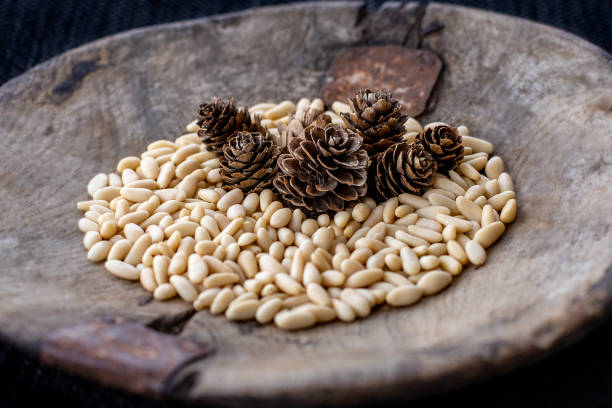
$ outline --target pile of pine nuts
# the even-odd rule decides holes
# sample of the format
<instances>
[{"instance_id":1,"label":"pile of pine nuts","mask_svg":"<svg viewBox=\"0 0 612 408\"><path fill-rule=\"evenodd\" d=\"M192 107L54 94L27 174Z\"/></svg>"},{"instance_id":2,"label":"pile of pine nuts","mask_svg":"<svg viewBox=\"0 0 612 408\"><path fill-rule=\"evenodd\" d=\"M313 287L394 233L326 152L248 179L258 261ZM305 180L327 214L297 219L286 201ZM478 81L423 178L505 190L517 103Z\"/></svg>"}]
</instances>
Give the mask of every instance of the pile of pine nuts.
<instances>
[{"instance_id":1,"label":"pile of pine nuts","mask_svg":"<svg viewBox=\"0 0 612 408\"><path fill-rule=\"evenodd\" d=\"M368 316L375 305L408 306L447 287L469 264L484 265L487 250L503 233L506 225L515 219L517 208L513 183L500 157L490 155L493 151L492 143L470 136L465 125L457 128L464 140L465 156L458 168L447 176L437 175L433 187L422 196L402 194L381 204L367 197L353 207L335 214L306 218L301 210L285 208L270 190L246 195L239 189L223 191L219 158L205 149L196 133L198 125L190 123L187 132L173 141L161 140L151 143L140 157L126 157L119 161L115 173L100 173L93 177L86 188L92 200L78 202L77 207L85 213L77 225L85 234L83 241L89 261L103 262L109 273L123 279L137 281L158 300L163 301L179 297L198 310L208 309L213 314L224 314L230 320L254 319L261 324L273 322L282 329L300 329L336 319L347 322ZM298 103L260 104L251 108L251 113L263 116L264 125L272 131L298 109L323 108L322 101L302 99ZM412 117L406 124L406 139L411 140L422 128ZM339 113L348 110L347 104L337 102L332 105L332 119L341 122Z\"/></svg>"}]
</instances>

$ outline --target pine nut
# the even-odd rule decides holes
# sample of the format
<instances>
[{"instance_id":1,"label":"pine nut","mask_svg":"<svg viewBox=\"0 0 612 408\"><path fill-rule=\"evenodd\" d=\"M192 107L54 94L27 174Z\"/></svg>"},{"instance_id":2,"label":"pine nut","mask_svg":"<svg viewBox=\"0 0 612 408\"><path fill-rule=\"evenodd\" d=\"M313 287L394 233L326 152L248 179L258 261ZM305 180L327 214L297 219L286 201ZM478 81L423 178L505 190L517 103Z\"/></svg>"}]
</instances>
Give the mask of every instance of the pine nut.
<instances>
[{"instance_id":1,"label":"pine nut","mask_svg":"<svg viewBox=\"0 0 612 408\"><path fill-rule=\"evenodd\" d=\"M284 311L280 312L274 317L274 321L277 326L283 329L288 330L296 330L305 328L310 327L316 323L316 319L314 315L308 311L300 310L294 311Z\"/></svg>"},{"instance_id":2,"label":"pine nut","mask_svg":"<svg viewBox=\"0 0 612 408\"><path fill-rule=\"evenodd\" d=\"M497 179L504 171L504 164L502 159L498 156L493 156L495 157L490 158L485 167L485 172L486 176L492 179Z\"/></svg>"},{"instance_id":3,"label":"pine nut","mask_svg":"<svg viewBox=\"0 0 612 408\"><path fill-rule=\"evenodd\" d=\"M419 227L425 228L441 233L442 231L442 226L438 221L430 219L424 218L420 219L419 219L415 225Z\"/></svg>"},{"instance_id":4,"label":"pine nut","mask_svg":"<svg viewBox=\"0 0 612 408\"><path fill-rule=\"evenodd\" d=\"M477 241L471 240L465 245L465 251L470 262L475 265L479 266L484 264L486 260L486 253L483 247Z\"/></svg>"},{"instance_id":5,"label":"pine nut","mask_svg":"<svg viewBox=\"0 0 612 408\"><path fill-rule=\"evenodd\" d=\"M95 192L107 186L108 184L108 177L107 175L103 173L99 173L91 179L87 186L87 190L90 196L94 197L93 196Z\"/></svg>"},{"instance_id":6,"label":"pine nut","mask_svg":"<svg viewBox=\"0 0 612 408\"><path fill-rule=\"evenodd\" d=\"M154 292L158 284L155 282L154 273L151 267L147 267L141 270L139 279L141 284L146 291L150 292Z\"/></svg>"},{"instance_id":7,"label":"pine nut","mask_svg":"<svg viewBox=\"0 0 612 408\"><path fill-rule=\"evenodd\" d=\"M509 174L504 172L505 173L501 173L498 177L498 182L500 186L500 188L502 192L509 191L514 191L514 184L510 175Z\"/></svg>"},{"instance_id":8,"label":"pine nut","mask_svg":"<svg viewBox=\"0 0 612 408\"><path fill-rule=\"evenodd\" d=\"M145 251L152 243L151 235L146 234L142 234L134 243L130 249L123 262L136 266L141 261Z\"/></svg>"},{"instance_id":9,"label":"pine nut","mask_svg":"<svg viewBox=\"0 0 612 408\"><path fill-rule=\"evenodd\" d=\"M396 287L391 290L386 294L385 299L388 304L392 306L407 306L415 303L419 301L423 294L423 289L412 284L408 285L404 285Z\"/></svg>"},{"instance_id":10,"label":"pine nut","mask_svg":"<svg viewBox=\"0 0 612 408\"><path fill-rule=\"evenodd\" d=\"M173 233L178 231L183 237L188 237L186 236L194 237L196 229L200 226L196 223L191 221L180 221L182 222L177 222L171 225L164 230L164 233L167 237L172 235Z\"/></svg>"},{"instance_id":11,"label":"pine nut","mask_svg":"<svg viewBox=\"0 0 612 408\"><path fill-rule=\"evenodd\" d=\"M369 303L365 297L354 289L348 288L343 290L340 295L340 299L351 307L354 311L357 316L362 317L366 317L370 314L371 308Z\"/></svg>"},{"instance_id":12,"label":"pine nut","mask_svg":"<svg viewBox=\"0 0 612 408\"><path fill-rule=\"evenodd\" d=\"M493 244L502 235L505 230L504 222L496 221L485 226L476 232L473 239L480 244L483 248L487 248Z\"/></svg>"},{"instance_id":13,"label":"pine nut","mask_svg":"<svg viewBox=\"0 0 612 408\"><path fill-rule=\"evenodd\" d=\"M446 206L438 205L430 206L428 202L428 206L420 208L416 212L417 215L424 218L435 219L438 214L442 214L449 215L451 214L451 210Z\"/></svg>"},{"instance_id":14,"label":"pine nut","mask_svg":"<svg viewBox=\"0 0 612 408\"><path fill-rule=\"evenodd\" d=\"M419 209L424 208L430 206L430 203L425 199L419 196L407 193L401 193L398 197L400 203L409 205L418 210Z\"/></svg>"},{"instance_id":15,"label":"pine nut","mask_svg":"<svg viewBox=\"0 0 612 408\"><path fill-rule=\"evenodd\" d=\"M229 288L224 288L217 294L215 298L210 307L211 314L220 314L224 312L232 301L234 300L236 296L233 291Z\"/></svg>"},{"instance_id":16,"label":"pine nut","mask_svg":"<svg viewBox=\"0 0 612 408\"><path fill-rule=\"evenodd\" d=\"M170 276L170 283L175 289L179 296L185 301L190 303L196 300L198 293L195 288L188 279L182 276L176 275Z\"/></svg>"},{"instance_id":17,"label":"pine nut","mask_svg":"<svg viewBox=\"0 0 612 408\"><path fill-rule=\"evenodd\" d=\"M475 204L482 208L487 203L487 199L485 196L481 196L474 200L474 204Z\"/></svg>"},{"instance_id":18,"label":"pine nut","mask_svg":"<svg viewBox=\"0 0 612 408\"><path fill-rule=\"evenodd\" d=\"M447 253L446 244L442 243L437 243L429 246L427 250L429 254L437 256L439 256L443 255Z\"/></svg>"},{"instance_id":19,"label":"pine nut","mask_svg":"<svg viewBox=\"0 0 612 408\"><path fill-rule=\"evenodd\" d=\"M122 260L126 257L130 250L132 246L132 242L127 239L121 239L114 243L108 254L107 259L112 260Z\"/></svg>"},{"instance_id":20,"label":"pine nut","mask_svg":"<svg viewBox=\"0 0 612 408\"><path fill-rule=\"evenodd\" d=\"M302 281L305 287L306 286L311 283L316 283L321 284L322 280L320 272L316 266L312 262L308 262L305 264Z\"/></svg>"},{"instance_id":21,"label":"pine nut","mask_svg":"<svg viewBox=\"0 0 612 408\"><path fill-rule=\"evenodd\" d=\"M367 261L368 258L372 256L372 254L373 254L371 250L367 248L358 248L353 251L353 252L350 257L350 258L355 260L363 264Z\"/></svg>"},{"instance_id":22,"label":"pine nut","mask_svg":"<svg viewBox=\"0 0 612 408\"><path fill-rule=\"evenodd\" d=\"M102 239L101 234L95 231L87 231L84 236L83 240L83 244L84 246L87 250L91 249L91 247Z\"/></svg>"},{"instance_id":23,"label":"pine nut","mask_svg":"<svg viewBox=\"0 0 612 408\"><path fill-rule=\"evenodd\" d=\"M300 284L287 274L282 273L278 273L275 277L275 282L277 287L284 292L291 295L298 295L302 293L304 289Z\"/></svg>"},{"instance_id":24,"label":"pine nut","mask_svg":"<svg viewBox=\"0 0 612 408\"><path fill-rule=\"evenodd\" d=\"M260 324L264 324L269 323L280 310L282 306L282 301L277 298L273 298L263 303L257 310L255 314L255 318Z\"/></svg>"},{"instance_id":25,"label":"pine nut","mask_svg":"<svg viewBox=\"0 0 612 408\"><path fill-rule=\"evenodd\" d=\"M456 183L449 179L443 176L438 174L434 180L434 187L437 188L449 191L457 196L461 196L465 194L466 190Z\"/></svg>"},{"instance_id":26,"label":"pine nut","mask_svg":"<svg viewBox=\"0 0 612 408\"><path fill-rule=\"evenodd\" d=\"M417 237L425 240L431 243L442 242L442 236L440 233L424 228L418 227L414 225L407 226L408 233L409 233ZM398 238L396 233L396 238Z\"/></svg>"},{"instance_id":27,"label":"pine nut","mask_svg":"<svg viewBox=\"0 0 612 408\"><path fill-rule=\"evenodd\" d=\"M473 201L479 197L485 195L486 193L483 186L475 185L471 187L466 191L465 198L471 201Z\"/></svg>"},{"instance_id":28,"label":"pine nut","mask_svg":"<svg viewBox=\"0 0 612 408\"><path fill-rule=\"evenodd\" d=\"M483 227L497 221L497 218L496 213L492 206L487 204L483 207L482 212L482 216L481 223Z\"/></svg>"},{"instance_id":29,"label":"pine nut","mask_svg":"<svg viewBox=\"0 0 612 408\"><path fill-rule=\"evenodd\" d=\"M249 299L238 302L234 301L230 304L225 313L226 318L230 320L249 320L254 318L257 311L260 305L260 301L252 299Z\"/></svg>"},{"instance_id":30,"label":"pine nut","mask_svg":"<svg viewBox=\"0 0 612 408\"><path fill-rule=\"evenodd\" d=\"M442 234L444 242L447 242L451 240L455 239L457 232L456 226L452 224L449 224L444 227Z\"/></svg>"},{"instance_id":31,"label":"pine nut","mask_svg":"<svg viewBox=\"0 0 612 408\"><path fill-rule=\"evenodd\" d=\"M514 191L504 191L489 198L488 203L497 211L501 211L504 206L508 200L515 198L515 195Z\"/></svg>"},{"instance_id":32,"label":"pine nut","mask_svg":"<svg viewBox=\"0 0 612 408\"><path fill-rule=\"evenodd\" d=\"M105 268L112 274L120 278L128 280L139 280L140 276L140 271L134 266L122 261L116 260L110 260L105 262Z\"/></svg>"},{"instance_id":33,"label":"pine nut","mask_svg":"<svg viewBox=\"0 0 612 408\"><path fill-rule=\"evenodd\" d=\"M93 262L99 262L104 260L107 256L113 245L112 241L102 240L103 241L96 242L89 250L87 254L87 259Z\"/></svg>"},{"instance_id":34,"label":"pine nut","mask_svg":"<svg viewBox=\"0 0 612 408\"><path fill-rule=\"evenodd\" d=\"M422 269L426 270L430 270L436 268L439 264L439 260L437 256L429 255L425 255L427 256L422 256L419 260Z\"/></svg>"},{"instance_id":35,"label":"pine nut","mask_svg":"<svg viewBox=\"0 0 612 408\"><path fill-rule=\"evenodd\" d=\"M474 221L479 222L481 221L482 213L482 209L477 205L473 202L462 196L458 196L456 200L457 207L461 213L470 220Z\"/></svg>"},{"instance_id":36,"label":"pine nut","mask_svg":"<svg viewBox=\"0 0 612 408\"><path fill-rule=\"evenodd\" d=\"M423 290L423 294L427 296L434 294L445 288L447 286L452 282L452 277L448 272L437 270L433 270L435 271L430 271L424 274L422 278L418 281L417 286Z\"/></svg>"},{"instance_id":37,"label":"pine nut","mask_svg":"<svg viewBox=\"0 0 612 408\"><path fill-rule=\"evenodd\" d=\"M235 273L231 272L222 272L220 273L216 273L208 276L204 281L204 287L207 288L217 287L221 287L235 283L239 281L238 277Z\"/></svg>"},{"instance_id":38,"label":"pine nut","mask_svg":"<svg viewBox=\"0 0 612 408\"><path fill-rule=\"evenodd\" d=\"M363 203L360 203L354 206L352 213L352 218L356 220L357 222L361 222L365 221L370 214L371 210L370 207Z\"/></svg>"},{"instance_id":39,"label":"pine nut","mask_svg":"<svg viewBox=\"0 0 612 408\"><path fill-rule=\"evenodd\" d=\"M478 138L465 135L466 136L462 136L463 144L465 146L471 147L474 152L483 152L489 154L493 153L493 145L489 142Z\"/></svg>"},{"instance_id":40,"label":"pine nut","mask_svg":"<svg viewBox=\"0 0 612 408\"><path fill-rule=\"evenodd\" d=\"M99 232L100 230L100 226L95 222L89 219L85 218L81 218L78 223L78 228L83 232L87 232L92 231Z\"/></svg>"},{"instance_id":41,"label":"pine nut","mask_svg":"<svg viewBox=\"0 0 612 408\"><path fill-rule=\"evenodd\" d=\"M439 261L442 268L443 269L448 272L452 275L459 275L462 270L462 266L460 262L453 257L448 255L443 255L439 257Z\"/></svg>"},{"instance_id":42,"label":"pine nut","mask_svg":"<svg viewBox=\"0 0 612 408\"><path fill-rule=\"evenodd\" d=\"M154 290L153 295L156 300L163 301L168 300L174 298L177 294L176 290L171 284L167 283L163 283Z\"/></svg>"},{"instance_id":43,"label":"pine nut","mask_svg":"<svg viewBox=\"0 0 612 408\"><path fill-rule=\"evenodd\" d=\"M381 280L384 275L382 269L373 269L367 269L356 272L349 276L346 281L346 286L352 288L357 288L364 287Z\"/></svg>"},{"instance_id":44,"label":"pine nut","mask_svg":"<svg viewBox=\"0 0 612 408\"><path fill-rule=\"evenodd\" d=\"M438 214L435 219L444 225L449 226L454 226L457 233L458 232L467 232L471 230L472 226L471 222L453 216L442 214ZM480 219L477 220L480 221Z\"/></svg>"},{"instance_id":45,"label":"pine nut","mask_svg":"<svg viewBox=\"0 0 612 408\"><path fill-rule=\"evenodd\" d=\"M500 220L505 223L509 223L513 222L516 216L517 212L517 202L515 198L508 200L502 209L500 213Z\"/></svg>"},{"instance_id":46,"label":"pine nut","mask_svg":"<svg viewBox=\"0 0 612 408\"><path fill-rule=\"evenodd\" d=\"M344 302L340 300L336 299L332 299L332 304L336 312L338 319L345 322L350 322L355 320L356 316L354 311L351 306Z\"/></svg>"},{"instance_id":47,"label":"pine nut","mask_svg":"<svg viewBox=\"0 0 612 408\"><path fill-rule=\"evenodd\" d=\"M485 192L487 197L491 197L495 195L500 193L501 191L498 181L496 179L492 179L492 180L487 181L484 186Z\"/></svg>"}]
</instances>

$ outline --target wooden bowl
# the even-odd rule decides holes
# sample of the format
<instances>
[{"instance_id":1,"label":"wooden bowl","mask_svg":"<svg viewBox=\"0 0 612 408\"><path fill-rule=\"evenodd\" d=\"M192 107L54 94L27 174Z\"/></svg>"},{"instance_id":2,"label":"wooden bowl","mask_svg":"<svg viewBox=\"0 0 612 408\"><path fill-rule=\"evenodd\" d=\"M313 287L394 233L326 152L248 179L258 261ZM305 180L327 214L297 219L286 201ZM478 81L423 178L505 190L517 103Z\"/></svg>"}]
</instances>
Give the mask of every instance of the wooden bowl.
<instances>
[{"instance_id":1,"label":"wooden bowl","mask_svg":"<svg viewBox=\"0 0 612 408\"><path fill-rule=\"evenodd\" d=\"M444 5L388 4L376 13L365 14L358 2L282 6L130 31L80 47L40 65L0 87L2 225L0 239L3 259L0 277L0 333L7 340L41 356L44 362L138 394L231 403L323 403L335 405L389 398L409 398L461 386L542 357L580 337L605 317L612 300L612 188L612 68L610 55L588 43L556 29L515 18L471 9ZM300 332L284 332L271 325L232 322L204 311L193 315L189 303L152 301L139 285L119 280L85 259L75 201L87 199L85 186L94 173L112 171L120 157L139 154L150 140L176 137L194 117L196 105L215 96L236 96L238 104L317 96L333 56L344 47L369 43L400 44L434 19L445 24L445 29L426 38L422 46L440 54L445 64L434 110L419 118L423 122L438 120L469 126L472 134L491 141L515 181L520 213L498 244L491 248L486 266L468 269L446 291L405 309L379 308L371 317L348 324L336 322Z\"/></svg>"}]
</instances>

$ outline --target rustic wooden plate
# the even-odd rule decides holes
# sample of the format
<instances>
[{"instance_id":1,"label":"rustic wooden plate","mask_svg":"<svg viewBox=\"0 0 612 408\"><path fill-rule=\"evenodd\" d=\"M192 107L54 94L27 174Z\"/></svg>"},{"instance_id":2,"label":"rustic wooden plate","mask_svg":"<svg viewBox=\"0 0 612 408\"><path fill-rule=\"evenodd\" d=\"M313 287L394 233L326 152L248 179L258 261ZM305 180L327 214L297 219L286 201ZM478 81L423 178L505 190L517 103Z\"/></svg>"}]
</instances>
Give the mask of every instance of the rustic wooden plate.
<instances>
[{"instance_id":1,"label":"rustic wooden plate","mask_svg":"<svg viewBox=\"0 0 612 408\"><path fill-rule=\"evenodd\" d=\"M260 401L343 404L371 399L408 398L452 388L540 358L579 337L605 317L612 301L612 188L612 61L609 54L564 32L515 18L464 8L434 4L427 6L388 4L376 13L366 13L357 2L276 7L132 31L87 45L42 64L0 88L2 180L0 246L3 256L0 278L0 331L3 337L51 363L107 384L148 395L233 403ZM493 141L515 181L520 210L517 220L490 252L486 266L468 269L448 290L406 309L379 308L370 318L350 324L332 323L294 334L251 323L236 324L204 312L192 315L188 304L151 302L140 286L116 279L86 259L76 222L80 215L74 203L86 198L85 184L98 171L111 171L120 157L139 153L150 140L175 137L194 116L196 104L213 96L236 96L239 104L317 95L335 53L346 46L370 43L400 44L413 41L418 25L440 20L447 28L426 38L423 46L439 53L445 62L435 109L421 118L468 125L474 135ZM106 316L121 317L137 324L93 320Z\"/></svg>"}]
</instances>

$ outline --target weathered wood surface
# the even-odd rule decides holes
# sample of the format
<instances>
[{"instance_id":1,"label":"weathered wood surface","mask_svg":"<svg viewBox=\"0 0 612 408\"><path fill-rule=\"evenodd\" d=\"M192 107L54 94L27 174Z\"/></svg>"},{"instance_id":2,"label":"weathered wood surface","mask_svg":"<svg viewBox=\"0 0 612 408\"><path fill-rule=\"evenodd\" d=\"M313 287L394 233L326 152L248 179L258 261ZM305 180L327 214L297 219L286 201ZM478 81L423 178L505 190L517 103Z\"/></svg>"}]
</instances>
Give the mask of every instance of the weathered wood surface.
<instances>
[{"instance_id":1,"label":"weathered wood surface","mask_svg":"<svg viewBox=\"0 0 612 408\"><path fill-rule=\"evenodd\" d=\"M538 358L577 338L606 315L612 301L611 205L612 199L612 60L608 54L569 34L527 21L470 9L432 4L427 6L387 4L377 13L366 15L358 3L312 4L260 9L226 16L137 30L81 47L41 65L0 87L0 159L2 163L0 245L3 256L0 277L0 335L36 353L50 331L109 315L127 318L208 347L213 353L169 377L167 392L180 398L233 403L259 401L343 404L371 399L406 398L452 388ZM176 136L193 117L197 104L214 96L235 96L240 104L317 96L335 52L347 46L370 44L412 44L420 22L424 26L436 19L447 28L424 39L423 46L440 54L446 66L437 88L437 106L421 119L467 124L473 134L492 141L515 181L520 214L498 244L491 248L486 266L468 269L447 291L406 309L379 308L370 318L350 324L336 322L294 334L251 323L234 323L202 311L191 317L190 306L179 301L165 303L153 302L137 284L121 281L86 260L76 222L80 215L74 203L86 198L85 184L98 171L111 171L120 157L138 153L153 139Z\"/></svg>"}]
</instances>

